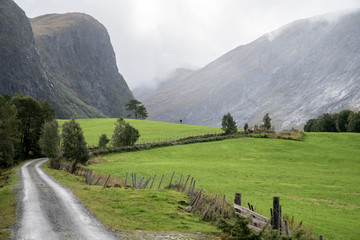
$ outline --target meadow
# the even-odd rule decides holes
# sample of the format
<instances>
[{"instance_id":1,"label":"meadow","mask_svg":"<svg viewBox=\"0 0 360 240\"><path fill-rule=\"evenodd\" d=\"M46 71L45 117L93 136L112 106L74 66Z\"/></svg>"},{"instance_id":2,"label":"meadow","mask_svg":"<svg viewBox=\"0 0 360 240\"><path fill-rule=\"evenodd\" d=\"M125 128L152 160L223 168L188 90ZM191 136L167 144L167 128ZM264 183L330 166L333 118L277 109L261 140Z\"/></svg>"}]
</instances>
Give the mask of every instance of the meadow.
<instances>
[{"instance_id":1,"label":"meadow","mask_svg":"<svg viewBox=\"0 0 360 240\"><path fill-rule=\"evenodd\" d=\"M217 127L208 127L192 125L180 124L169 123L145 120L125 119L125 121L129 123L137 129L139 130L140 136L139 141L140 143L157 141L167 139L174 139L182 137L185 137L210 133L221 132L221 129ZM110 140L115 127L116 118L99 118L97 119L78 119L76 120L80 125L83 129L84 135L87 142L89 146L98 146L99 136L105 133ZM69 120L58 120L59 126L62 126L62 124Z\"/></svg>"},{"instance_id":2,"label":"meadow","mask_svg":"<svg viewBox=\"0 0 360 240\"><path fill-rule=\"evenodd\" d=\"M169 182L172 172L176 170L175 179L179 179L181 174L193 176L197 181L197 188L203 188L206 193L219 194L225 194L229 202L233 202L235 192L242 192L244 205L251 202L259 213L269 217L269 209L272 205L272 196L279 196L282 207L284 213L294 216L298 224L301 220L308 229L311 225L315 235L322 234L327 239L357 239L360 234L360 134L350 133L307 133L302 141L250 138L241 138L214 142L168 147L137 152L107 155L93 160L94 164L87 166L102 175L110 174L124 179L126 173L136 172L138 176L165 175L164 182Z\"/></svg>"}]
</instances>

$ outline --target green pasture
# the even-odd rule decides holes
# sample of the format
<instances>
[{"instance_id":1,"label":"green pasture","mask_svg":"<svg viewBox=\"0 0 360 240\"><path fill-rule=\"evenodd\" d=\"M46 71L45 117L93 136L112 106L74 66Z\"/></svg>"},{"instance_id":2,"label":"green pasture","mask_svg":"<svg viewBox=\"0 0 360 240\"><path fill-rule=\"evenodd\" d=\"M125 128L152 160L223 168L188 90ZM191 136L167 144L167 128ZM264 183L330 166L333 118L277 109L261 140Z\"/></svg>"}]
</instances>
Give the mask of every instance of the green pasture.
<instances>
[{"instance_id":1,"label":"green pasture","mask_svg":"<svg viewBox=\"0 0 360 240\"><path fill-rule=\"evenodd\" d=\"M273 196L279 196L282 207L284 213L294 216L298 224L301 220L306 227L312 226L315 235L322 234L327 239L358 239L360 232L360 134L350 133L307 133L302 141L250 138L242 138L206 143L175 146L136 152L107 155L93 160L94 164L87 166L102 175L110 174L124 179L126 173L136 172L138 176L149 177L155 175L160 176L165 174L164 183L169 183L172 172L176 170L175 179L179 179L181 174L190 175L196 179L198 188L202 188L208 194L225 194L228 201L232 202L236 192L242 193L243 205L253 204L257 212L269 217ZM136 126L138 122L134 120L134 126L141 128L141 124Z\"/></svg>"},{"instance_id":2,"label":"green pasture","mask_svg":"<svg viewBox=\"0 0 360 240\"><path fill-rule=\"evenodd\" d=\"M133 126L139 130L140 135L139 142L149 142L162 140L167 139L174 139L182 137L185 137L210 133L221 132L221 129L217 127L209 127L190 125L169 123L145 120L125 119L125 121L130 123ZM75 120L79 123L83 130L85 138L89 146L97 146L98 144L99 136L102 134L106 134L110 140L115 127L116 118L99 118L97 119L79 119ZM60 126L68 120L58 120Z\"/></svg>"},{"instance_id":3,"label":"green pasture","mask_svg":"<svg viewBox=\"0 0 360 240\"><path fill-rule=\"evenodd\" d=\"M157 190L151 189L142 190L118 188L104 188L101 186L85 185L84 178L61 171L50 169L48 165L44 165L44 170L60 182L72 190L77 196L95 216L111 229L124 232L137 233L148 233L154 232L158 233L165 232L190 233L201 232L206 239L214 239L220 232L216 227L206 222L201 221L200 216L188 213L184 211L185 206L181 204L181 200L188 202L188 198L184 193L171 190Z\"/></svg>"}]
</instances>

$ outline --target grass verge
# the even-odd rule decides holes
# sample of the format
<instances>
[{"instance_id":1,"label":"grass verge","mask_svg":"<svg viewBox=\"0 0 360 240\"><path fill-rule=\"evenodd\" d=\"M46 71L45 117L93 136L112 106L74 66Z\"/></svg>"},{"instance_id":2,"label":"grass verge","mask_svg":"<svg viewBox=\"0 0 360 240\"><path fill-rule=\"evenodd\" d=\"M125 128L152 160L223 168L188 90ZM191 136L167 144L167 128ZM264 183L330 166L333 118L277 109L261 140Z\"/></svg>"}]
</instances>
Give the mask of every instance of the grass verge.
<instances>
[{"instance_id":1,"label":"grass verge","mask_svg":"<svg viewBox=\"0 0 360 240\"><path fill-rule=\"evenodd\" d=\"M49 168L48 164L45 164L43 168L46 172L71 190L86 206L94 215L108 227L113 230L129 232L153 232L157 233L162 232L192 233L199 232L212 235L219 234L220 231L214 226L208 223L201 221L199 216L187 213L184 210L185 206L179 203L182 201L188 202L188 198L184 193L168 190L151 190L147 189L139 190L120 188L104 188L100 186L89 185L85 185L84 178L66 173L65 171L54 170Z\"/></svg>"},{"instance_id":2,"label":"grass verge","mask_svg":"<svg viewBox=\"0 0 360 240\"><path fill-rule=\"evenodd\" d=\"M0 231L0 239L10 239L11 232L11 228L16 222L16 203L17 205L16 194L17 194L14 189L17 184L19 183L19 179L16 175L21 165L5 170L1 169L0 172Z\"/></svg>"}]
</instances>

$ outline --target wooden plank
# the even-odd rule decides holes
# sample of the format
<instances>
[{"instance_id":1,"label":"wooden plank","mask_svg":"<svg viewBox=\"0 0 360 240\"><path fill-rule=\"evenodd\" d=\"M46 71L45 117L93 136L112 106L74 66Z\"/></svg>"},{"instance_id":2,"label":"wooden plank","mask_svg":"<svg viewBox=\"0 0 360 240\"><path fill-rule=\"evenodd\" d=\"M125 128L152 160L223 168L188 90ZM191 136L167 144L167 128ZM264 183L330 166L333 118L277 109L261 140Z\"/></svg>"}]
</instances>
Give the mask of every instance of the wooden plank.
<instances>
[{"instance_id":1,"label":"wooden plank","mask_svg":"<svg viewBox=\"0 0 360 240\"><path fill-rule=\"evenodd\" d=\"M260 230L261 232L261 229L257 227L252 225L248 225L248 227L254 230L259 232Z\"/></svg>"},{"instance_id":2,"label":"wooden plank","mask_svg":"<svg viewBox=\"0 0 360 240\"><path fill-rule=\"evenodd\" d=\"M253 216L246 215L241 213L236 213L245 218L248 218L251 222L252 223L256 226L258 227L259 225L261 228L267 225L268 223L264 221L254 218L253 217Z\"/></svg>"},{"instance_id":3,"label":"wooden plank","mask_svg":"<svg viewBox=\"0 0 360 240\"><path fill-rule=\"evenodd\" d=\"M263 221L267 222L271 221L269 219L259 214L244 207L240 206L236 204L234 204L234 208L240 210L240 211L248 214Z\"/></svg>"}]
</instances>

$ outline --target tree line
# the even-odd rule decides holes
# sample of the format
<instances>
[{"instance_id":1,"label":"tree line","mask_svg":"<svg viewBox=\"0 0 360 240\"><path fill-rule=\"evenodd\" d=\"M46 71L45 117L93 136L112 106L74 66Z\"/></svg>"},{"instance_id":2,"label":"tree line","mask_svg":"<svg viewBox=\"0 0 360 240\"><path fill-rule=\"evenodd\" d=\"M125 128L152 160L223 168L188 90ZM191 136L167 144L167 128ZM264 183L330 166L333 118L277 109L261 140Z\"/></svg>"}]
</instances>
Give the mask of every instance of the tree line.
<instances>
[{"instance_id":1,"label":"tree line","mask_svg":"<svg viewBox=\"0 0 360 240\"><path fill-rule=\"evenodd\" d=\"M226 114L225 114L222 119L222 129L225 133L226 134L232 134L237 133L238 129L235 121L230 113ZM271 119L268 113L266 113L263 118L263 121L261 125L259 127L258 125L254 125L253 129L256 130L268 130L266 131L273 130L273 129L271 125ZM243 128L245 132L249 130L249 127L248 123L245 123Z\"/></svg>"},{"instance_id":2,"label":"tree line","mask_svg":"<svg viewBox=\"0 0 360 240\"><path fill-rule=\"evenodd\" d=\"M56 118L55 109L46 101L38 101L29 96L25 96L20 94L16 94L12 97L5 95L0 95L0 168L5 168L26 159L46 156L50 158L51 167L57 168L62 158L72 162L72 169L75 169L78 163L86 163L90 157L89 153L82 129L74 116L67 122L63 124L61 136L59 134L58 125ZM113 146L133 145L137 141L140 136L139 132L121 117L116 121L112 142ZM126 105L128 111L133 112L135 118L147 118L147 112L144 106L138 100L132 100ZM109 141L104 133L99 139L99 147L105 147Z\"/></svg>"},{"instance_id":3,"label":"tree line","mask_svg":"<svg viewBox=\"0 0 360 240\"><path fill-rule=\"evenodd\" d=\"M304 132L360 132L360 112L355 112L348 110L344 110L338 113L326 113L321 116L317 118L308 120L304 127Z\"/></svg>"}]
</instances>

